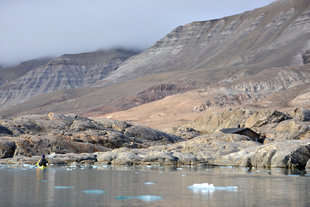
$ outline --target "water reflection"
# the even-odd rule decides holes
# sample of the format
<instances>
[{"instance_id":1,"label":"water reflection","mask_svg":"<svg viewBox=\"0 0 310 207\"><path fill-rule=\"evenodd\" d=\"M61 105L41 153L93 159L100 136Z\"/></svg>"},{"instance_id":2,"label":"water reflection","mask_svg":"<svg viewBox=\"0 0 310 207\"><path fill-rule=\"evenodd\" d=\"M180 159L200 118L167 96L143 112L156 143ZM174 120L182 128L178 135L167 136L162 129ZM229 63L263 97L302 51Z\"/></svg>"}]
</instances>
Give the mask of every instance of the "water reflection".
<instances>
[{"instance_id":1,"label":"water reflection","mask_svg":"<svg viewBox=\"0 0 310 207\"><path fill-rule=\"evenodd\" d=\"M74 166L49 168L45 170L34 169L29 166L0 166L0 198L3 206L91 206L141 206L145 206L145 202L150 202L147 206L274 206L310 206L308 199L310 195L308 188L310 186L309 171L293 171L282 169L253 169L244 168L192 166L171 167L153 166L118 166L98 165L94 167L82 167ZM214 184L213 188L202 188L204 183ZM187 187L199 184L193 189ZM228 188L235 185L236 189Z\"/></svg>"}]
</instances>

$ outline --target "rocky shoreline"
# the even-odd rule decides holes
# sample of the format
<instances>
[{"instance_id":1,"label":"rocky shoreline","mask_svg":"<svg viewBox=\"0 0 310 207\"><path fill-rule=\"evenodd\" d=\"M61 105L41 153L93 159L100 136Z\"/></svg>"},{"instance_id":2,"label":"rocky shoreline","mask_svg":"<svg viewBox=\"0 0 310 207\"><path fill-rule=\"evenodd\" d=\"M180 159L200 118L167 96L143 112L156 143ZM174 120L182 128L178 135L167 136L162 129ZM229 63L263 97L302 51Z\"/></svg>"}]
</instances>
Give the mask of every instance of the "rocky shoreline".
<instances>
[{"instance_id":1,"label":"rocky shoreline","mask_svg":"<svg viewBox=\"0 0 310 207\"><path fill-rule=\"evenodd\" d=\"M187 125L172 127L164 132L146 127L133 125L126 122L107 119L95 120L73 114L67 115L52 113L45 115L30 115L11 118L0 117L0 164L35 164L43 153L47 155L54 154L49 160L50 164L59 165L81 164L142 165L173 165L177 166L186 165L242 166L241 167L302 169L310 168L310 110L298 108L288 115L278 111L253 111L245 109L232 109L199 119ZM234 128L247 129L265 136L263 144L256 141L247 134L229 133L220 132L226 128Z\"/></svg>"}]
</instances>

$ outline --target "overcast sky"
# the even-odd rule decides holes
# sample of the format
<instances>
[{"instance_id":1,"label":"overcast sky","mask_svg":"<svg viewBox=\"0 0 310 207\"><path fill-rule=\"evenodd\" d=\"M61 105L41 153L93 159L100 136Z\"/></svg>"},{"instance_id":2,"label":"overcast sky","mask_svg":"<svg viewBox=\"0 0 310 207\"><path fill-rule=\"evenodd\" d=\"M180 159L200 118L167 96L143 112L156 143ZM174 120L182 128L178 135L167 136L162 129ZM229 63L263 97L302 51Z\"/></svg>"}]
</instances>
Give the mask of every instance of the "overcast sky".
<instances>
[{"instance_id":1,"label":"overcast sky","mask_svg":"<svg viewBox=\"0 0 310 207\"><path fill-rule=\"evenodd\" d=\"M114 47L121 47L137 49L145 49L151 46L177 26L186 24L195 21L209 20L240 13L245 11L264 6L275 0L0 0L0 65L14 64L26 60L46 56L57 56L67 53L78 53L92 51L102 48L107 49Z\"/></svg>"}]
</instances>

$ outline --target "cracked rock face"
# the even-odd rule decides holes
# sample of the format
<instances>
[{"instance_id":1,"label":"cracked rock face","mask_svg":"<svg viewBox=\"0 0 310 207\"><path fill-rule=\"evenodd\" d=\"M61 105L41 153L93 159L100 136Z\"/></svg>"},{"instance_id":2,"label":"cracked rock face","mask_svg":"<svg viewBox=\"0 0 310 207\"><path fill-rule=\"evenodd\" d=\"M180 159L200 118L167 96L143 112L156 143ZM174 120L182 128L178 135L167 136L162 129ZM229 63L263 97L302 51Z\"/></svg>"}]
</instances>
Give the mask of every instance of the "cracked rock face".
<instances>
[{"instance_id":1,"label":"cracked rock face","mask_svg":"<svg viewBox=\"0 0 310 207\"><path fill-rule=\"evenodd\" d=\"M310 122L300 118L303 109L296 108L291 115L274 110L270 111L253 111L241 109L231 110L205 117L195 122L189 127L179 126L167 131L178 135L173 135L146 127L136 126L126 122L107 119L98 121L72 114L70 115L57 114L22 116L11 119L1 118L0 125L10 131L11 135L3 133L0 143L0 163L33 163L34 157L43 154L57 153L52 163L59 164L64 164L72 162L85 163L92 163L96 162L108 164L123 165L148 165L152 164L167 165L194 165L198 164L219 165L240 166L266 168L277 167L297 169L307 168L310 157ZM266 134L264 145L244 135L221 133L220 129L237 126L236 124L249 127L260 134ZM89 153L83 155L79 153Z\"/></svg>"},{"instance_id":2,"label":"cracked rock face","mask_svg":"<svg viewBox=\"0 0 310 207\"><path fill-rule=\"evenodd\" d=\"M143 148L157 144L173 143L181 140L179 137L146 127L132 125L127 123L114 120L104 120L100 122L84 117L76 115L67 115L52 113L46 115L33 115L17 117L12 119L8 118L0 119L1 134L0 151L0 158L6 158L16 156L32 156L44 154L49 154L53 152L58 154L75 153L93 153L99 151L107 151L116 148L126 147L131 148Z\"/></svg>"},{"instance_id":3,"label":"cracked rock face","mask_svg":"<svg viewBox=\"0 0 310 207\"><path fill-rule=\"evenodd\" d=\"M125 61L132 56L136 54L136 52L123 50L112 50L110 51L98 51L91 53L87 53L71 55L64 55L58 58L49 61L48 63L29 69L29 71L19 78L12 80L6 84L0 85L0 101L1 107L3 107L26 101L37 95L50 93L58 90L80 88L89 86L100 80L104 79L109 74L116 69Z\"/></svg>"}]
</instances>

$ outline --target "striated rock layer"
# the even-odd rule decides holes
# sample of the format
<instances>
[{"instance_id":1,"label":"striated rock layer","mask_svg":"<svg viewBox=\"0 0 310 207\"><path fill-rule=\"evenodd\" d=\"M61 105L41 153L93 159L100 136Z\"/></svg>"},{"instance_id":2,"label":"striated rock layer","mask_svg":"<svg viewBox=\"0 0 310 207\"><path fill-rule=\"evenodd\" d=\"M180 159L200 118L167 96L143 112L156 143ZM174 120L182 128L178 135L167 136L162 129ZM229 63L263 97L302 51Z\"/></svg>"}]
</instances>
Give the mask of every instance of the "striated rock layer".
<instances>
[{"instance_id":1,"label":"striated rock layer","mask_svg":"<svg viewBox=\"0 0 310 207\"><path fill-rule=\"evenodd\" d=\"M114 50L106 51L98 51L90 53L86 53L71 55L64 55L58 58L50 60L50 61L44 64L38 65L33 64L33 67L28 67L28 71L20 77L13 79L5 84L0 85L0 108L25 101L30 99L35 96L52 92L63 89L82 88L91 85L104 78L119 67L125 60L136 54L136 52L118 49ZM18 71L20 72L24 68L25 63L20 66ZM10 72L9 68L5 71ZM15 70L11 72L14 73Z\"/></svg>"}]
</instances>

